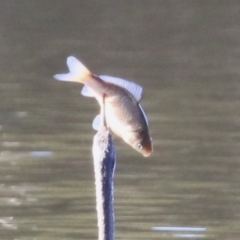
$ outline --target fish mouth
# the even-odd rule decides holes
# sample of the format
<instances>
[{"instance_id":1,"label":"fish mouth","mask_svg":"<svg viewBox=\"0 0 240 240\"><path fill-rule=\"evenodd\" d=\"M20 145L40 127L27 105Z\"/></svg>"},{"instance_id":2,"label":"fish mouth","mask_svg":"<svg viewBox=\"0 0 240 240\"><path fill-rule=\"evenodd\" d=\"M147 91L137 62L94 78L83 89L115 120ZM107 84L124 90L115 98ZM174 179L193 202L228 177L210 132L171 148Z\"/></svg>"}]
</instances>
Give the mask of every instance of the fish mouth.
<instances>
[{"instance_id":1,"label":"fish mouth","mask_svg":"<svg viewBox=\"0 0 240 240\"><path fill-rule=\"evenodd\" d=\"M144 157L148 157L152 154L153 150L152 143L150 142L147 144L145 144L142 150L142 153Z\"/></svg>"},{"instance_id":2,"label":"fish mouth","mask_svg":"<svg viewBox=\"0 0 240 240\"><path fill-rule=\"evenodd\" d=\"M144 153L143 154L144 157L149 157L150 156L152 152L146 152Z\"/></svg>"}]
</instances>

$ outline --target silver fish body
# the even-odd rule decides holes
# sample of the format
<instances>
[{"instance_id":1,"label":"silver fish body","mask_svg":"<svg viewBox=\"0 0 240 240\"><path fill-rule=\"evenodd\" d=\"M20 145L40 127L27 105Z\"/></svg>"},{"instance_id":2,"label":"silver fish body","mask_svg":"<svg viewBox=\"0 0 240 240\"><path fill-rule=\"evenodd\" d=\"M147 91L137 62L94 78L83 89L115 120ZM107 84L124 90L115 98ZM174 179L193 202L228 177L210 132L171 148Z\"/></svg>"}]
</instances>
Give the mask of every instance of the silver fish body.
<instances>
[{"instance_id":1,"label":"silver fish body","mask_svg":"<svg viewBox=\"0 0 240 240\"><path fill-rule=\"evenodd\" d=\"M56 80L69 81L74 81L83 83L85 85L82 91L82 95L90 97L95 97L102 109L103 106L102 101L103 95L105 100L104 105L105 116L107 125L113 132L145 157L149 156L153 150L151 138L149 134L147 118L139 102L141 100L142 88L136 84L123 79L106 76L97 76L89 72L89 70L80 62L75 57L69 57L67 61L70 72L66 74L58 74L54 76ZM100 114L93 120L93 128L97 130L100 126Z\"/></svg>"}]
</instances>

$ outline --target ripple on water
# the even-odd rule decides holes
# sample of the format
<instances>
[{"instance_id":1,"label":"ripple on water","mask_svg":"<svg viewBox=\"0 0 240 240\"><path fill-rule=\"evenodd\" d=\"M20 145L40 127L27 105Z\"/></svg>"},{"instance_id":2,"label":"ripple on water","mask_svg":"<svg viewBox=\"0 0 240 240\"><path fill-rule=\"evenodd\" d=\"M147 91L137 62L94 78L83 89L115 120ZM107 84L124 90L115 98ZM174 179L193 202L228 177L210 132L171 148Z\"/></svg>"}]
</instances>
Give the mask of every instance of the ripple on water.
<instances>
[{"instance_id":1,"label":"ripple on water","mask_svg":"<svg viewBox=\"0 0 240 240\"><path fill-rule=\"evenodd\" d=\"M201 233L206 231L206 228L204 227L195 227L173 226L159 226L151 228L153 229L151 230L155 231L160 231L163 233L170 233L172 237L177 238L195 238L193 239L200 238L204 238L205 236L205 234L199 234L196 232L201 232Z\"/></svg>"}]
</instances>

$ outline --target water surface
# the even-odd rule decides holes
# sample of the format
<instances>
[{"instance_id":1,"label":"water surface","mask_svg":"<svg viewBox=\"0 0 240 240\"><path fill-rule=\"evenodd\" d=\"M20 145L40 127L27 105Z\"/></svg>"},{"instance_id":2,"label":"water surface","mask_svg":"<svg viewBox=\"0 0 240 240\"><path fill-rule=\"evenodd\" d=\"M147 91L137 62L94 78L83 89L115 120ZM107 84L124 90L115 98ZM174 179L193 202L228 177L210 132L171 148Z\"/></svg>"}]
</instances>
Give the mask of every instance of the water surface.
<instances>
[{"instance_id":1,"label":"water surface","mask_svg":"<svg viewBox=\"0 0 240 240\"><path fill-rule=\"evenodd\" d=\"M116 239L226 239L237 240L240 236L240 134L239 130L240 108L239 92L240 88L240 36L239 17L240 5L238 1L128 1L99 2L95 1L44 1L9 1L0 3L0 132L1 136L0 157L0 239L97 239L94 181L91 147L94 132L91 128L91 121L98 112L98 106L95 100L80 96L81 85L53 81L52 74L66 71L65 58L70 55L78 56L95 74L107 74L133 80L144 86L144 96L142 104L149 118L151 132L154 142L154 154L146 160L119 139L115 139L117 154L117 166L115 180Z\"/></svg>"}]
</instances>

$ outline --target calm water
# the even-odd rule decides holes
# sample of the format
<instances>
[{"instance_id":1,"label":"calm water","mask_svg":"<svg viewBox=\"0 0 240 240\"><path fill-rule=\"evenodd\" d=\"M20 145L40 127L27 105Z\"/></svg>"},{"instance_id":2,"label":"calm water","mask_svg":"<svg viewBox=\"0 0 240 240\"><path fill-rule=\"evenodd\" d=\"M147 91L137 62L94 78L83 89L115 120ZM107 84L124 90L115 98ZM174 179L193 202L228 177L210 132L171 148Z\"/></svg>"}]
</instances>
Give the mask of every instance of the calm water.
<instances>
[{"instance_id":1,"label":"calm water","mask_svg":"<svg viewBox=\"0 0 240 240\"><path fill-rule=\"evenodd\" d=\"M115 180L116 239L207 239L236 240L240 238L240 54L240 1L161 1L127 0L102 2L90 0L86 1L8 0L0 3L0 191L0 239L34 240L53 239L97 239L93 166L91 154L92 139L94 132L91 127L91 121L98 112L98 106L95 100L79 96L80 85L54 81L51 75L66 71L65 58L72 54L82 60L94 73L112 75L134 80L144 87L144 98L142 102L148 116L155 149L153 156L147 159L143 158L120 140L115 138L117 153L117 166Z\"/></svg>"}]
</instances>

